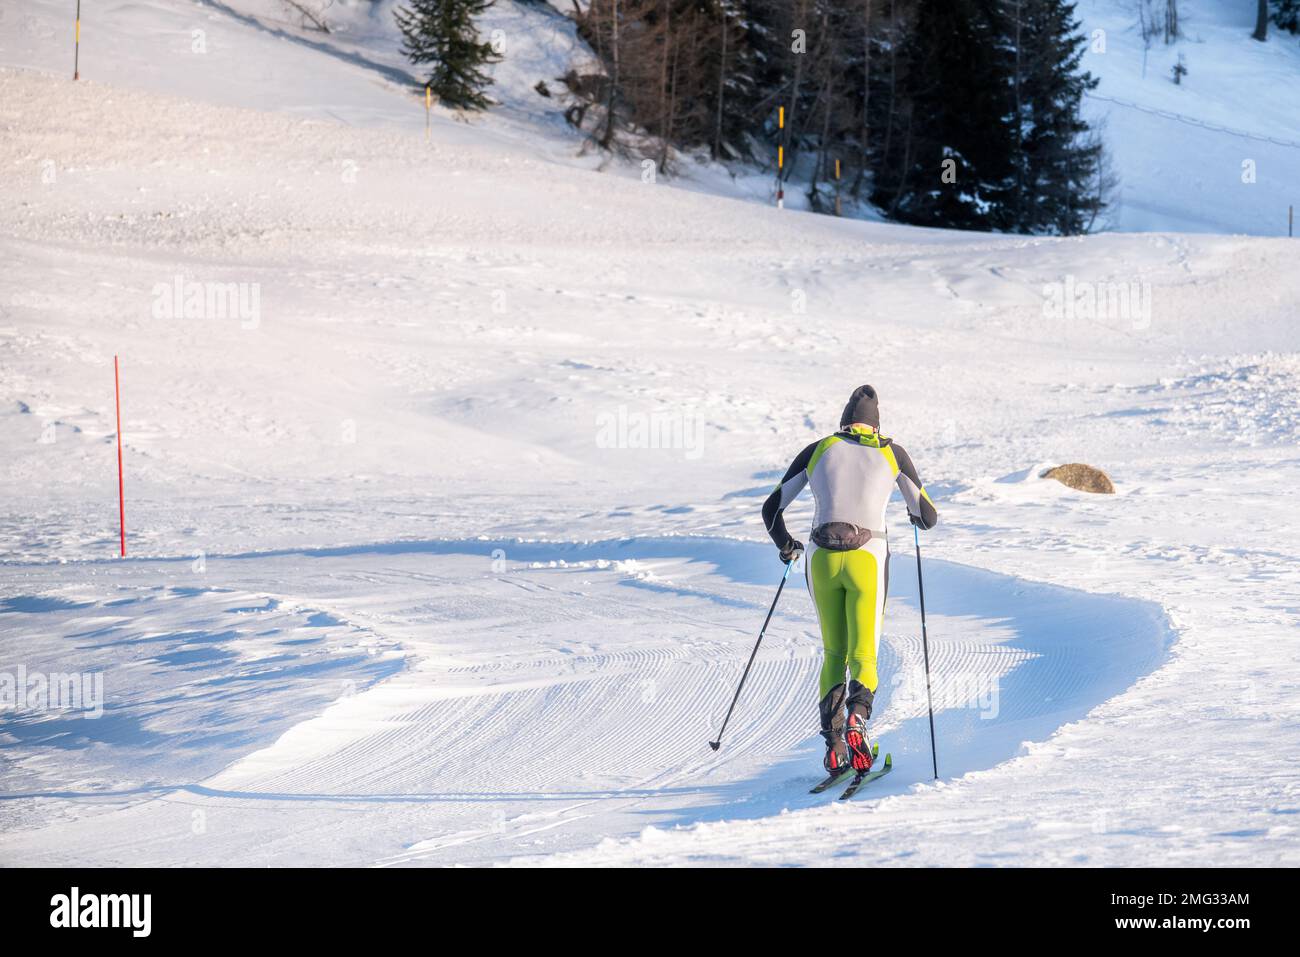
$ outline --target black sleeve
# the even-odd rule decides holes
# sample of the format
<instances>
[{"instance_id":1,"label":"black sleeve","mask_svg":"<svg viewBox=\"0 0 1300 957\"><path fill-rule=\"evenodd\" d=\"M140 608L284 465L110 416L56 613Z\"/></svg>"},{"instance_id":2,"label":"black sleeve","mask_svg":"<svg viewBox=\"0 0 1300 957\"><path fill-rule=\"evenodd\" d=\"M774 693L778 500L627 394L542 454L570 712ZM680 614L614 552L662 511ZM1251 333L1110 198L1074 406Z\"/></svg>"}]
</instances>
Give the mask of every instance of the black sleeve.
<instances>
[{"instance_id":1,"label":"black sleeve","mask_svg":"<svg viewBox=\"0 0 1300 957\"><path fill-rule=\"evenodd\" d=\"M915 466L907 452L900 445L892 444L895 457L900 470L897 479L897 484L903 496L910 515L917 518L921 527L927 530L933 528L937 523L937 509L925 490Z\"/></svg>"},{"instance_id":2,"label":"black sleeve","mask_svg":"<svg viewBox=\"0 0 1300 957\"><path fill-rule=\"evenodd\" d=\"M784 548L792 539L787 529L782 516L784 509L797 497L807 482L807 467L819 443L815 441L799 453L791 464L780 482L764 502L762 512L765 527L769 535L778 548Z\"/></svg>"}]
</instances>

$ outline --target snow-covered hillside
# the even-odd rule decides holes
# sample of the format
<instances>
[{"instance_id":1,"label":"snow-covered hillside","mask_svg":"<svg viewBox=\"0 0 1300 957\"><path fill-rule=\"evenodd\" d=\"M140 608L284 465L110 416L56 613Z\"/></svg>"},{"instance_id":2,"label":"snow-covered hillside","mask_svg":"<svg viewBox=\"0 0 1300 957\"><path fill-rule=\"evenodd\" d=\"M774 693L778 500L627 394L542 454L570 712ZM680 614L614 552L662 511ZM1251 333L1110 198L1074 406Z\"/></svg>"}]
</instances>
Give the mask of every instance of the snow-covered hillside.
<instances>
[{"instance_id":1,"label":"snow-covered hillside","mask_svg":"<svg viewBox=\"0 0 1300 957\"><path fill-rule=\"evenodd\" d=\"M1169 46L1157 37L1145 45L1139 29L1136 0L1080 0L1077 11L1089 43L1082 65L1103 81L1087 101L1089 118L1103 132L1116 184L1106 229L1286 236L1288 206L1300 204L1300 113L1295 92L1300 81L1300 39L1279 32L1262 44L1250 39L1254 13L1249 3L1181 0L1182 38ZM161 92L213 104L278 110L358 126L424 131L418 71L403 59L392 13L400 0L338 0L325 11L331 33L308 30L282 0L103 0L83 14L82 75L86 80ZM502 62L492 67L495 109L467 120L440 108L433 110L437 142L449 145L491 144L492 149L633 178L643 173L634 156L611 160L583 146L583 138L563 120L564 88L559 78L571 67L592 70L593 56L564 14L570 4L497 0L480 25L502 52ZM0 10L0 63L63 76L72 66L70 13L61 0L34 0ZM675 167L674 186L772 204L774 185L770 170L686 158ZM1172 83L1171 70L1181 57L1189 72L1180 85ZM791 209L807 205L796 183L786 193ZM545 98L535 89L540 80L552 94Z\"/></svg>"},{"instance_id":2,"label":"snow-covered hillside","mask_svg":"<svg viewBox=\"0 0 1300 957\"><path fill-rule=\"evenodd\" d=\"M1254 4L1216 0L1179 0L1182 39L1167 45L1156 36L1147 48L1138 29L1135 0L1081 0L1077 10L1090 41L1083 63L1101 82L1089 99L1089 117L1099 125L1120 185L1110 225L1124 231L1159 230L1286 236L1289 206L1300 206L1300 38L1275 30L1265 44L1251 39L1255 14ZM1188 72L1176 86L1171 72L1180 59Z\"/></svg>"},{"instance_id":3,"label":"snow-covered hillside","mask_svg":"<svg viewBox=\"0 0 1300 957\"><path fill-rule=\"evenodd\" d=\"M1300 481L1296 243L1285 239L1126 233L1062 240L949 233L826 218L642 180L635 168L597 172L558 119L516 105L466 123L439 112L426 142L422 107L378 61L359 16L329 38L274 31L222 3L99 3L110 30L83 24L82 83L68 82L64 4L32 2L0 19L0 559L0 675L98 674L102 715L30 706L0 710L0 864L894 863L1297 864L1296 779L1300 522L1284 495ZM760 523L759 504L796 450L831 428L849 390L867 380L880 388L885 429L911 449L943 516L924 541L942 780L931 783L910 535L898 514L876 729L897 770L846 807L806 794L821 768L814 696L819 644L807 594L787 588L721 751L708 749L782 569ZM1041 465L1067 460L1105 467L1119 493L1092 497L1037 478ZM119 559L112 357L121 357L128 559ZM234 288L231 316L187 295ZM190 53L193 26L205 30L207 53ZM791 528L807 526L808 503L792 508Z\"/></svg>"}]
</instances>

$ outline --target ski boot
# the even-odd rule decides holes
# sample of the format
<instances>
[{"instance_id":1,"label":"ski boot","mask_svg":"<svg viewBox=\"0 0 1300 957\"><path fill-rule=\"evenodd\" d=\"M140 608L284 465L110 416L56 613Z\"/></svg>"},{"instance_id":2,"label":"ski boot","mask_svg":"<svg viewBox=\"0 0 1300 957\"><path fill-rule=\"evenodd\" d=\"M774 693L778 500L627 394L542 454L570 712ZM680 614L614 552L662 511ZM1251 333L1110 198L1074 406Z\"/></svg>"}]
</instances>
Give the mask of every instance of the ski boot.
<instances>
[{"instance_id":1,"label":"ski boot","mask_svg":"<svg viewBox=\"0 0 1300 957\"><path fill-rule=\"evenodd\" d=\"M834 774L846 768L848 764L849 758L843 734L844 717L843 706L845 689L841 683L830 690L819 704L819 709L822 727L821 733L826 742L827 750L823 761L824 767L829 774Z\"/></svg>"},{"instance_id":2,"label":"ski boot","mask_svg":"<svg viewBox=\"0 0 1300 957\"><path fill-rule=\"evenodd\" d=\"M849 756L843 736L836 731L826 731L821 732L827 743L827 750L823 760L823 765L828 774L835 774L845 769L849 762Z\"/></svg>"},{"instance_id":3,"label":"ski boot","mask_svg":"<svg viewBox=\"0 0 1300 957\"><path fill-rule=\"evenodd\" d=\"M870 742L866 729L866 720L858 713L851 713L848 719L845 740L849 754L849 761L856 772L863 773L871 769L873 762Z\"/></svg>"},{"instance_id":4,"label":"ski boot","mask_svg":"<svg viewBox=\"0 0 1300 957\"><path fill-rule=\"evenodd\" d=\"M869 689L854 680L850 685L850 693L848 701L848 715L844 737L848 752L848 759L854 770L861 774L870 770L873 762L870 740L867 733L867 722L870 716L874 695Z\"/></svg>"}]
</instances>

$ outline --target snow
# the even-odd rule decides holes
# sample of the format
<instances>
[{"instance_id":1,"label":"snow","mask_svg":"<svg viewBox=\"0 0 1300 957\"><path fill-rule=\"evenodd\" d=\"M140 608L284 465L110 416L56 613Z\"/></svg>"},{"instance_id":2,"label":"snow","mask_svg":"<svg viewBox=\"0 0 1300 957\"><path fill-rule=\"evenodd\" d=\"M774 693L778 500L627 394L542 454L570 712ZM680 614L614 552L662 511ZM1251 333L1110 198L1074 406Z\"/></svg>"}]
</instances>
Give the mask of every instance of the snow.
<instances>
[{"instance_id":1,"label":"snow","mask_svg":"<svg viewBox=\"0 0 1300 957\"><path fill-rule=\"evenodd\" d=\"M1297 348L1295 242L1238 236L1127 232L1063 240L939 232L818 217L713 193L709 174L683 190L576 152L573 134L522 106L530 71L507 83L508 107L467 123L439 110L426 143L422 105L381 71L331 50L373 50L361 5L330 39L240 19L255 4L108 3L83 25L82 82L67 82L65 4L31 3L0 18L0 223L0 674L102 674L103 716L29 707L0 711L0 864L21 864L1204 864L1297 864L1297 585ZM931 783L910 530L897 502L877 736L896 768L847 807L806 794L821 773L814 700L819 644L807 594L787 587L721 751L708 749L782 571L760 524L758 506L794 453L831 427L847 393L866 380L880 388L885 429L910 450L940 508L942 525L923 539L941 776ZM177 280L243 292L245 314L162 318L157 306ZM1071 460L1105 468L1118 494L1093 497L1036 477L1043 466ZM121 357L128 559L118 558L113 355ZM1066 286L1098 293L1065 316L1044 308ZM1114 311L1112 291L1137 284L1150 308ZM208 54L189 53L192 24L207 30ZM1193 197L1177 216L1225 215ZM805 528L811 507L801 500L788 522Z\"/></svg>"},{"instance_id":2,"label":"snow","mask_svg":"<svg viewBox=\"0 0 1300 957\"><path fill-rule=\"evenodd\" d=\"M1288 207L1300 201L1294 186L1300 166L1300 111L1296 107L1297 74L1300 70L1300 38L1273 29L1266 44L1251 39L1256 11L1253 4L1179 1L1180 38L1170 45L1155 36L1146 48L1137 25L1136 0L1081 0L1076 11L1090 40L1082 65L1102 81L1087 101L1087 115L1102 130L1119 183L1117 206L1108 216L1112 227L1127 231L1158 230L1287 236ZM1170 73L1181 58L1189 73L1176 86Z\"/></svg>"}]
</instances>

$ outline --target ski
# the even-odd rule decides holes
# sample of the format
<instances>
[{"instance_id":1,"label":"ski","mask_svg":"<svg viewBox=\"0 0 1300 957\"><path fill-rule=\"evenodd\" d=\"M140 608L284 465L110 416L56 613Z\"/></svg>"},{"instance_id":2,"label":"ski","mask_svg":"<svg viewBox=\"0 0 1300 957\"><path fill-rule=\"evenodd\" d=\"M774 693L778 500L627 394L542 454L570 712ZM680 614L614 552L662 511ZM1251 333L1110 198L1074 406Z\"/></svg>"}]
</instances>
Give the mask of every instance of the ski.
<instances>
[{"instance_id":1,"label":"ski","mask_svg":"<svg viewBox=\"0 0 1300 957\"><path fill-rule=\"evenodd\" d=\"M829 776L810 790L811 795L821 793L856 773L850 764ZM873 762L879 753L879 747L877 743L873 743L872 748Z\"/></svg>"},{"instance_id":2,"label":"ski","mask_svg":"<svg viewBox=\"0 0 1300 957\"><path fill-rule=\"evenodd\" d=\"M862 786L883 776L892 770L892 754L886 753L883 768L870 770L855 777L838 800L849 800Z\"/></svg>"}]
</instances>

